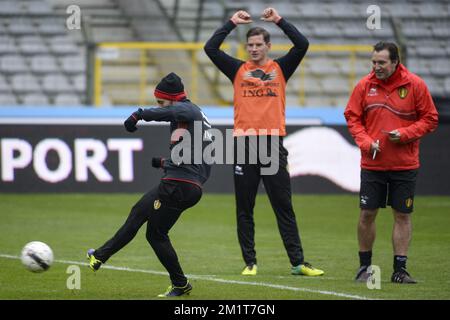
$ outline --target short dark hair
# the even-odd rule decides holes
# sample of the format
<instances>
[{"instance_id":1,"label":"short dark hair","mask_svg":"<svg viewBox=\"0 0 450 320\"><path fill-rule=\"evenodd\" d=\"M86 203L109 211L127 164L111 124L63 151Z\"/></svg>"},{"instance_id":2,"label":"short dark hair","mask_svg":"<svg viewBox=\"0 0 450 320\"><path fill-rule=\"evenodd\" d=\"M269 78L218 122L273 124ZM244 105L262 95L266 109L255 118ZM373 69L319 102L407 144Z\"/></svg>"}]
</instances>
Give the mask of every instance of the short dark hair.
<instances>
[{"instance_id":1,"label":"short dark hair","mask_svg":"<svg viewBox=\"0 0 450 320\"><path fill-rule=\"evenodd\" d=\"M247 33L246 38L248 41L249 37L260 35L263 35L263 38L266 44L270 42L270 36L269 32L265 29L261 27L252 27Z\"/></svg>"},{"instance_id":2,"label":"short dark hair","mask_svg":"<svg viewBox=\"0 0 450 320\"><path fill-rule=\"evenodd\" d=\"M392 62L396 61L399 63L400 63L400 59L399 52L398 48L396 44L391 42L385 42L381 41L374 45L374 51L379 52L383 50L388 50L389 54L389 57Z\"/></svg>"}]
</instances>

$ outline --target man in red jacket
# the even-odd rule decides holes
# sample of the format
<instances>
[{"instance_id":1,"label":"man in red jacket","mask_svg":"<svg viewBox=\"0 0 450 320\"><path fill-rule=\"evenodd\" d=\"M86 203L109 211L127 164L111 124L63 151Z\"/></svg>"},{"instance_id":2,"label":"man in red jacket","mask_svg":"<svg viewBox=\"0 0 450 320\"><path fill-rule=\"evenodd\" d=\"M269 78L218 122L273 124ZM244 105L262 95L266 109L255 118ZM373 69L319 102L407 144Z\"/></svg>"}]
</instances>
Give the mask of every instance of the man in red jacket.
<instances>
[{"instance_id":1,"label":"man in red jacket","mask_svg":"<svg viewBox=\"0 0 450 320\"><path fill-rule=\"evenodd\" d=\"M360 267L354 280L365 281L369 278L368 268L371 264L372 252L376 232L375 219L379 208L386 208L386 203L392 207L394 218L394 226L392 238L394 254L394 271L390 281L397 283L417 283L406 270L407 254L412 232L411 214L413 210L414 193L419 164L419 139L436 128L438 123L438 115L427 86L422 79L407 70L400 62L397 46L393 43L379 42L374 47L372 58L373 71L361 79L354 89L344 113L350 133L361 150L361 173L360 206L361 210L358 227Z\"/></svg>"}]
</instances>

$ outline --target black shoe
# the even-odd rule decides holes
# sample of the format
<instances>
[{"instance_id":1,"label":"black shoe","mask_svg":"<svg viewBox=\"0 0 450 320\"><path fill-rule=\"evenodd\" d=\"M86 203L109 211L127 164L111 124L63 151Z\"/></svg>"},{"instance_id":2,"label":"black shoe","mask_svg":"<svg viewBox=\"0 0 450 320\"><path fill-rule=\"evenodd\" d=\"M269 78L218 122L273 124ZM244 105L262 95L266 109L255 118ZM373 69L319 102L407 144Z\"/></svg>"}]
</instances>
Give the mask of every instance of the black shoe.
<instances>
[{"instance_id":1,"label":"black shoe","mask_svg":"<svg viewBox=\"0 0 450 320\"><path fill-rule=\"evenodd\" d=\"M355 278L355 281L360 282L367 282L368 278L372 275L369 273L368 272L368 267L370 266L362 266L358 269L357 274Z\"/></svg>"},{"instance_id":2,"label":"black shoe","mask_svg":"<svg viewBox=\"0 0 450 320\"><path fill-rule=\"evenodd\" d=\"M405 269L402 269L398 271L394 271L391 278L391 282L395 283L408 284L415 284L418 282L417 281L413 279L410 275Z\"/></svg>"},{"instance_id":3,"label":"black shoe","mask_svg":"<svg viewBox=\"0 0 450 320\"><path fill-rule=\"evenodd\" d=\"M189 295L189 294L192 289L192 287L188 280L186 285L182 287L177 287L173 285L169 286L169 287L165 293L157 295L159 296L157 297L173 297L185 295Z\"/></svg>"}]
</instances>

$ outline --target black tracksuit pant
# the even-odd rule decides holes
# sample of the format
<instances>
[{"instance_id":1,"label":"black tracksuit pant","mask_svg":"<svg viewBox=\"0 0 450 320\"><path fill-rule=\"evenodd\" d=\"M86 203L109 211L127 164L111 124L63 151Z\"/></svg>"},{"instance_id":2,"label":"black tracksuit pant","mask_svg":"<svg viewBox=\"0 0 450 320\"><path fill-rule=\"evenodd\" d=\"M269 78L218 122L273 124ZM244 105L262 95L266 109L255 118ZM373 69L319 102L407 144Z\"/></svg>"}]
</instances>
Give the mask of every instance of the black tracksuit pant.
<instances>
[{"instance_id":1,"label":"black tracksuit pant","mask_svg":"<svg viewBox=\"0 0 450 320\"><path fill-rule=\"evenodd\" d=\"M94 256L104 263L114 254L120 250L133 239L142 225L147 221L147 228L146 237L149 243L162 264L169 273L172 284L176 286L185 286L187 279L182 270L176 253L170 241L168 234L169 231L178 219L183 211L190 207L194 206L200 199L202 195L202 191L200 187L191 183L168 180L161 180L161 184L147 193L134 205L127 219L124 224L111 239L95 251Z\"/></svg>"},{"instance_id":2,"label":"black tracksuit pant","mask_svg":"<svg viewBox=\"0 0 450 320\"><path fill-rule=\"evenodd\" d=\"M248 137L235 138L235 155L234 178L237 220L237 231L243 257L246 265L257 264L254 236L255 238L254 212L255 200L261 178L275 214L280 234L291 264L296 266L304 262L303 251L294 211L292 206L290 177L287 167L287 161L288 151L282 146L282 138L280 136L278 152L278 170L276 174L272 175L261 175L261 167L263 167L259 160L257 164L248 164L249 154L257 152L261 139L257 139L258 145L255 146ZM237 163L237 139L245 139L246 164L241 164ZM267 150L271 150L270 145L273 140L269 137Z\"/></svg>"}]
</instances>

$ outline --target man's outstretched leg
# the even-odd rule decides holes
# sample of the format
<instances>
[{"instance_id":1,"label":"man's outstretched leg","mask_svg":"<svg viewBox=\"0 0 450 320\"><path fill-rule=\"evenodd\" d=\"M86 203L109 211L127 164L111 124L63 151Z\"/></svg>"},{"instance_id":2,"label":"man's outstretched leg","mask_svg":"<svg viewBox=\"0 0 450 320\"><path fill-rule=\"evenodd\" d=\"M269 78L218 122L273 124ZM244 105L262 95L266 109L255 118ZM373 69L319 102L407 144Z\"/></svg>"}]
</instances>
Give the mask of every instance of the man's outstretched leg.
<instances>
[{"instance_id":1,"label":"man's outstretched leg","mask_svg":"<svg viewBox=\"0 0 450 320\"><path fill-rule=\"evenodd\" d=\"M89 249L87 255L90 268L94 271L98 270L102 264L106 262L110 257L121 249L133 239L142 225L147 221L149 212L157 196L158 188L155 188L144 195L133 207L126 221L111 239L107 241L104 245L97 249Z\"/></svg>"}]
</instances>

